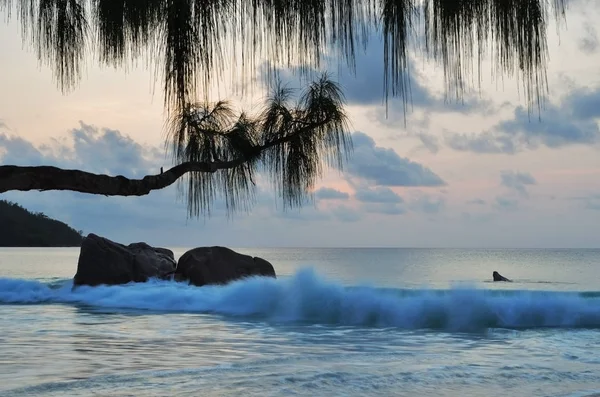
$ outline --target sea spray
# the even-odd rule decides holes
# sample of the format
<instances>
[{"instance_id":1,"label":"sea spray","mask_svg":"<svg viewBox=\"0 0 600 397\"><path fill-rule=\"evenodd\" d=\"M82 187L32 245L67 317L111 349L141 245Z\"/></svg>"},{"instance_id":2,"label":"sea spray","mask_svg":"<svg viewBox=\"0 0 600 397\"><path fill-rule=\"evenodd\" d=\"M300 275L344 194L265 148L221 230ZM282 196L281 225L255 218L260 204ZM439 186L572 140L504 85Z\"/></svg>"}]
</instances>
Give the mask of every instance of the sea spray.
<instances>
[{"instance_id":1,"label":"sea spray","mask_svg":"<svg viewBox=\"0 0 600 397\"><path fill-rule=\"evenodd\" d=\"M422 289L416 290L345 286L319 276L312 268L300 270L292 276L278 279L255 277L237 281L224 286L193 287L182 283L154 280L149 282L114 286L78 287L73 289L71 280L65 280L62 284L16 279L0 279L0 304L39 304L48 303L84 305L112 311L127 310L158 312L210 313L225 316L246 317L275 322L291 322L305 324L346 325L377 327L394 327L406 329L439 329L451 331L470 331L491 328L509 328L513 329L543 327L600 328L600 297L595 293L487 290L463 286L446 290Z\"/></svg>"}]
</instances>

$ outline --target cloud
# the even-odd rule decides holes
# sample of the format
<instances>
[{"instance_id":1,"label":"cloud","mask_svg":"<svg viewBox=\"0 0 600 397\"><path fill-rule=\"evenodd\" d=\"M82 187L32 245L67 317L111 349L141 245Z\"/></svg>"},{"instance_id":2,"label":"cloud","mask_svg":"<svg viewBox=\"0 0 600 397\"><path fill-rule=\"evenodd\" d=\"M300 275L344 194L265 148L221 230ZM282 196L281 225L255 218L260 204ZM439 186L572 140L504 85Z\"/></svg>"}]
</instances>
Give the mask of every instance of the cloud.
<instances>
[{"instance_id":1,"label":"cloud","mask_svg":"<svg viewBox=\"0 0 600 397\"><path fill-rule=\"evenodd\" d=\"M400 215L405 213L408 211L402 206L397 203L377 203L369 202L365 204L360 208L369 213L381 214L386 215Z\"/></svg>"},{"instance_id":2,"label":"cloud","mask_svg":"<svg viewBox=\"0 0 600 397\"><path fill-rule=\"evenodd\" d=\"M0 151L2 164L7 165L18 165L22 166L29 165L35 166L44 164L44 155L35 147L29 142L17 136L10 136L6 134L0 134ZM50 161L48 165L57 165L55 159L47 159Z\"/></svg>"},{"instance_id":3,"label":"cloud","mask_svg":"<svg viewBox=\"0 0 600 397\"><path fill-rule=\"evenodd\" d=\"M342 67L339 75L339 79L349 104L354 105L383 105L385 100L384 93L384 48L382 40L372 38L364 52L357 51L355 62L356 67L354 74L347 68ZM443 94L437 94L423 83L428 80L421 73L414 60L416 55L409 55L407 68L402 72L399 79L404 81L406 88L406 110L408 114L414 109L422 109L428 112L444 112L468 114L477 111L487 111L492 103L476 96L466 95L462 101L449 102ZM404 116L404 103L401 97L392 97L390 92L387 111ZM386 109L380 106L379 116L385 119ZM327 68L333 68L336 64L331 61L327 63Z\"/></svg>"},{"instance_id":4,"label":"cloud","mask_svg":"<svg viewBox=\"0 0 600 397\"><path fill-rule=\"evenodd\" d=\"M367 187L359 190L355 193L354 197L359 201L365 203L402 203L403 199L396 193L387 187L378 187L371 189Z\"/></svg>"},{"instance_id":5,"label":"cloud","mask_svg":"<svg viewBox=\"0 0 600 397\"><path fill-rule=\"evenodd\" d=\"M405 202L399 195L387 187L379 187L371 188L366 185L364 185L357 188L355 193L354 198L361 203L361 209L369 213L383 214L388 215L397 215L405 213L406 209L401 205Z\"/></svg>"},{"instance_id":6,"label":"cloud","mask_svg":"<svg viewBox=\"0 0 600 397\"><path fill-rule=\"evenodd\" d=\"M470 205L486 205L486 201L482 199L478 198L470 200L469 199L466 203Z\"/></svg>"},{"instance_id":7,"label":"cloud","mask_svg":"<svg viewBox=\"0 0 600 397\"><path fill-rule=\"evenodd\" d=\"M445 135L444 142L448 147L458 151L466 151L484 154L495 154L499 153L512 154L526 150L534 150L540 147L557 148L573 145L599 146L600 142L600 128L597 120L600 116L600 86L593 89L583 88L575 89L565 96L557 103L549 103L539 119L531 116L524 107L520 106L515 107L512 118L501 121L490 129L478 134L456 133L450 132Z\"/></svg>"},{"instance_id":8,"label":"cloud","mask_svg":"<svg viewBox=\"0 0 600 397\"><path fill-rule=\"evenodd\" d=\"M511 199L506 197L498 196L500 197L496 197L495 208L496 208L502 211L513 211L517 209L518 209L518 201L514 199Z\"/></svg>"},{"instance_id":9,"label":"cloud","mask_svg":"<svg viewBox=\"0 0 600 397\"><path fill-rule=\"evenodd\" d=\"M600 118L600 87L594 88L596 89L580 88L575 90L566 95L563 102L566 107L567 112L571 114L573 117L584 120L592 120Z\"/></svg>"},{"instance_id":10,"label":"cloud","mask_svg":"<svg viewBox=\"0 0 600 397\"><path fill-rule=\"evenodd\" d=\"M440 186L445 185L444 181L432 171L422 165L401 157L393 150L376 146L375 142L372 138L365 134L360 132L355 132L352 136L354 147L354 151L345 169L346 173L348 177L362 178L372 183L383 186L405 186L409 187L420 186Z\"/></svg>"},{"instance_id":11,"label":"cloud","mask_svg":"<svg viewBox=\"0 0 600 397\"><path fill-rule=\"evenodd\" d=\"M583 202L583 208L589 210L600 211L600 194L592 194L584 196L572 197L569 199L576 200L582 202Z\"/></svg>"},{"instance_id":12,"label":"cloud","mask_svg":"<svg viewBox=\"0 0 600 397\"><path fill-rule=\"evenodd\" d=\"M584 95L589 99L593 96L583 92L571 94L566 100L561 108L551 105L540 121L531 120L530 116L524 108L520 106L515 109L513 119L500 122L497 126L498 130L512 137L526 147L531 148L536 148L541 145L553 148L574 144L597 144L600 140L600 132L597 122L590 117L581 117L584 113L573 105L581 101ZM600 95L600 89L593 93L594 100Z\"/></svg>"},{"instance_id":13,"label":"cloud","mask_svg":"<svg viewBox=\"0 0 600 397\"><path fill-rule=\"evenodd\" d=\"M591 198L587 201L586 205L586 209L596 210L600 211L600 196L596 198Z\"/></svg>"},{"instance_id":14,"label":"cloud","mask_svg":"<svg viewBox=\"0 0 600 397\"><path fill-rule=\"evenodd\" d=\"M444 198L440 197L433 197L429 195L423 194L418 194L412 198L409 206L413 211L426 213L429 214L433 214L441 212L445 206L445 202Z\"/></svg>"},{"instance_id":15,"label":"cloud","mask_svg":"<svg viewBox=\"0 0 600 397\"><path fill-rule=\"evenodd\" d=\"M511 171L501 171L501 185L513 190L514 190L524 197L528 197L528 193L526 187L537 183L535 179L531 174L527 173L523 173Z\"/></svg>"},{"instance_id":16,"label":"cloud","mask_svg":"<svg viewBox=\"0 0 600 397\"><path fill-rule=\"evenodd\" d=\"M5 134L0 134L0 146L4 151L1 159L4 164L25 165L51 165L70 169L74 168L96 173L115 175L123 175L133 178L138 178L148 174L157 174L164 160L160 150L151 146L143 146L115 130L104 128L100 129L80 122L80 128L72 129L68 134L68 139L54 139L48 144L41 145L37 147L22 138Z\"/></svg>"},{"instance_id":17,"label":"cloud","mask_svg":"<svg viewBox=\"0 0 600 397\"><path fill-rule=\"evenodd\" d=\"M400 96L392 96L391 90L386 107L385 103L384 70L384 48L383 41L376 35L371 35L369 39L369 45L364 49L357 50L355 54L354 65L352 69L335 54L325 54L322 59L322 68L318 70L309 66L282 68L272 68L267 64L260 65L259 74L259 79L263 87L270 87L275 77L286 83L294 82L301 85L320 74L320 70L338 71L331 77L338 82L349 105L362 106L378 106L377 118L383 123L390 124L404 123L405 109L408 114L415 109L422 109L429 113L434 112L457 113L469 114L474 112L487 111L492 107L492 102L478 96L466 94L461 101L448 101L445 95L436 93L424 84L428 79L421 74L415 62L416 54L409 54L407 69L401 73L399 80L403 80L406 88L406 104Z\"/></svg>"},{"instance_id":18,"label":"cloud","mask_svg":"<svg viewBox=\"0 0 600 397\"><path fill-rule=\"evenodd\" d=\"M306 206L301 208L290 209L286 211L271 210L269 212L271 216L275 216L286 220L307 221L324 221L330 219L330 214L320 210L314 206L310 207Z\"/></svg>"},{"instance_id":19,"label":"cloud","mask_svg":"<svg viewBox=\"0 0 600 397\"><path fill-rule=\"evenodd\" d=\"M597 52L599 47L599 41L597 33L593 25L586 23L585 26L585 31L586 35L579 40L578 46L581 51L587 54L593 54Z\"/></svg>"},{"instance_id":20,"label":"cloud","mask_svg":"<svg viewBox=\"0 0 600 397\"><path fill-rule=\"evenodd\" d=\"M493 217L492 213L478 213L462 212L461 215L461 219L469 223L476 223L480 224L489 223L493 218Z\"/></svg>"},{"instance_id":21,"label":"cloud","mask_svg":"<svg viewBox=\"0 0 600 397\"><path fill-rule=\"evenodd\" d=\"M513 154L518 151L517 145L511 137L502 135L495 134L488 132L484 132L484 133L476 135L453 133L445 137L445 144L452 149L459 151L465 151L483 154L499 154L497 153Z\"/></svg>"},{"instance_id":22,"label":"cloud","mask_svg":"<svg viewBox=\"0 0 600 397\"><path fill-rule=\"evenodd\" d=\"M345 206L337 206L331 211L334 217L338 220L345 222L356 222L361 219L361 215L355 210L349 207Z\"/></svg>"},{"instance_id":23,"label":"cloud","mask_svg":"<svg viewBox=\"0 0 600 397\"><path fill-rule=\"evenodd\" d=\"M426 149L430 152L435 154L439 151L440 147L439 138L431 134L423 133L418 133L414 135L421 141L422 147Z\"/></svg>"},{"instance_id":24,"label":"cloud","mask_svg":"<svg viewBox=\"0 0 600 397\"><path fill-rule=\"evenodd\" d=\"M349 199L349 194L332 188L327 187L323 187L315 191L315 198L322 200L345 200Z\"/></svg>"},{"instance_id":25,"label":"cloud","mask_svg":"<svg viewBox=\"0 0 600 397\"><path fill-rule=\"evenodd\" d=\"M164 153L157 148L150 146L144 147L127 136L122 135L119 131L107 128L99 129L80 122L81 128L72 130L74 142L74 150L80 159L95 160L92 166L101 172L113 175L128 175L134 177L141 177L145 175L159 173L160 168L164 163ZM83 161L82 167L86 166L86 160Z\"/></svg>"}]
</instances>

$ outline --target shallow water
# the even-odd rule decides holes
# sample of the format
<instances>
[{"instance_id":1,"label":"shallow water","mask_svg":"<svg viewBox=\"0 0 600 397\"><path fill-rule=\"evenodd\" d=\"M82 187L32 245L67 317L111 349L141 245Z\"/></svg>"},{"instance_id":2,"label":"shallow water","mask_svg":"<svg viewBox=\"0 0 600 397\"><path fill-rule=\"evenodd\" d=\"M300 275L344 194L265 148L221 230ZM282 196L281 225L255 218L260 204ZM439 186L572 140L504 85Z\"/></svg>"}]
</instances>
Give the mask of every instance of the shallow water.
<instances>
[{"instance_id":1,"label":"shallow water","mask_svg":"<svg viewBox=\"0 0 600 397\"><path fill-rule=\"evenodd\" d=\"M600 250L267 249L238 251L264 257L274 263L279 279L248 279L225 286L198 288L172 282L153 282L123 286L71 289L78 249L1 249L0 258L0 396L49 396L110 395L114 396L213 395L395 395L576 396L600 393L600 291L596 269L600 261ZM512 279L513 283L490 283L493 269ZM176 249L176 257L186 250Z\"/></svg>"}]
</instances>

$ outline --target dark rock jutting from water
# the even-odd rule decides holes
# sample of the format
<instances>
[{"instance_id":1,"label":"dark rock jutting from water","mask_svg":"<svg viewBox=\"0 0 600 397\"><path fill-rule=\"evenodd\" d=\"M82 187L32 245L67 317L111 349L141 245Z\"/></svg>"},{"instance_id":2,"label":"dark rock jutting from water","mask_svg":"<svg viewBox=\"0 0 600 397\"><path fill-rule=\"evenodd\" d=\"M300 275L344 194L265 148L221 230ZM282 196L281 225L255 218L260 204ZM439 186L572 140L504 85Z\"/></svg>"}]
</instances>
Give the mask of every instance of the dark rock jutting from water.
<instances>
[{"instance_id":1,"label":"dark rock jutting from water","mask_svg":"<svg viewBox=\"0 0 600 397\"><path fill-rule=\"evenodd\" d=\"M104 284L109 285L125 284L131 282L144 282L153 277L162 279L171 277L176 268L176 262L172 251L164 248L152 247L143 242L130 244L126 246L90 233L82 242L76 275L74 277L74 285L88 285L92 286Z\"/></svg>"},{"instance_id":2,"label":"dark rock jutting from water","mask_svg":"<svg viewBox=\"0 0 600 397\"><path fill-rule=\"evenodd\" d=\"M494 271L493 274L493 281L495 282L499 281L508 282L512 282L509 279L501 275L496 271Z\"/></svg>"},{"instance_id":3,"label":"dark rock jutting from water","mask_svg":"<svg viewBox=\"0 0 600 397\"><path fill-rule=\"evenodd\" d=\"M175 279L179 281L189 281L192 285L201 286L209 284L224 284L237 279L252 276L261 276L276 277L275 271L271 263L261 258L238 253L226 247L215 246L211 247L199 247L186 252L179 260L175 274Z\"/></svg>"},{"instance_id":4,"label":"dark rock jutting from water","mask_svg":"<svg viewBox=\"0 0 600 397\"><path fill-rule=\"evenodd\" d=\"M108 285L126 284L130 282L146 282L149 278L169 279L173 277L178 281L188 282L193 285L200 286L211 284L224 284L241 278L253 276L263 276L276 277L275 271L272 265L264 259L238 253L228 248L216 246L210 247L200 247L187 251L179 260L179 264L175 261L173 252L164 248L152 247L145 243L135 243L127 245L120 244L94 234L89 234L82 242L76 275L74 277L74 286L83 285L95 286L103 284Z\"/></svg>"}]
</instances>

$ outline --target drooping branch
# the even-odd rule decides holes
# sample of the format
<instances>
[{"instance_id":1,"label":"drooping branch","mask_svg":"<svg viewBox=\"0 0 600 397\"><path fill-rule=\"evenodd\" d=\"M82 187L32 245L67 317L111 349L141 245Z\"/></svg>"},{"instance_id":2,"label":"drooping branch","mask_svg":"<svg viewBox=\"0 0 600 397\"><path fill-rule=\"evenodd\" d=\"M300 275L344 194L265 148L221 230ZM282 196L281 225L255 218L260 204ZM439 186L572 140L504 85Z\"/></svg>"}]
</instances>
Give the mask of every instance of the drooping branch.
<instances>
[{"instance_id":1,"label":"drooping branch","mask_svg":"<svg viewBox=\"0 0 600 397\"><path fill-rule=\"evenodd\" d=\"M228 102L220 101L212 105L204 103L189 105L180 112L172 115L168 124L167 140L176 163L194 162L213 163L226 163L243 157L243 164L211 174L194 172L187 174L184 182L190 214L196 216L201 212L210 212L210 207L217 193L224 195L227 209L234 210L240 205L245 205L253 200L255 174L260 167L271 179L276 189L283 199L284 207L301 205L307 193L322 174L324 165L341 167L346 154L351 148L341 88L324 74L321 78L309 85L300 96L297 104L291 104L293 90L277 84L266 101L264 108L255 119L242 113L238 118Z\"/></svg>"},{"instance_id":2,"label":"drooping branch","mask_svg":"<svg viewBox=\"0 0 600 397\"><path fill-rule=\"evenodd\" d=\"M186 162L175 166L160 174L148 175L140 179L131 179L121 175L112 176L71 169L64 169L52 166L28 166L0 165L0 193L11 191L39 191L62 190L109 196L142 196L147 195L153 191L163 189L171 185L186 174L194 172L211 174L221 170L233 169L240 166L270 148L289 142L310 130L318 127L324 122L313 126L308 126L292 135L274 140L263 145L251 148L247 155L228 161L200 162Z\"/></svg>"}]
</instances>

